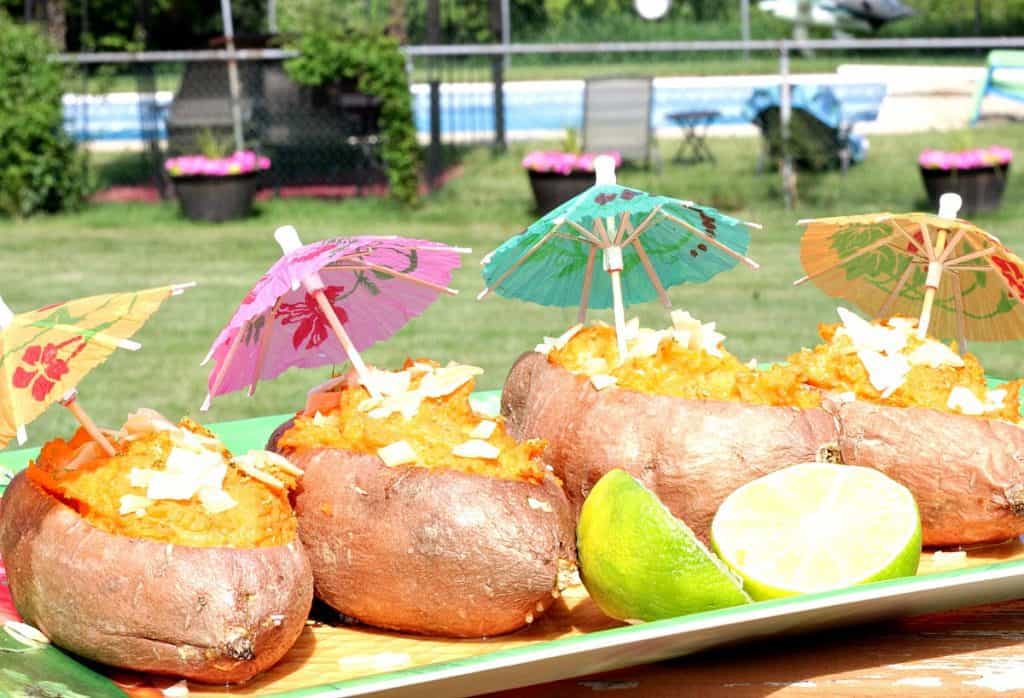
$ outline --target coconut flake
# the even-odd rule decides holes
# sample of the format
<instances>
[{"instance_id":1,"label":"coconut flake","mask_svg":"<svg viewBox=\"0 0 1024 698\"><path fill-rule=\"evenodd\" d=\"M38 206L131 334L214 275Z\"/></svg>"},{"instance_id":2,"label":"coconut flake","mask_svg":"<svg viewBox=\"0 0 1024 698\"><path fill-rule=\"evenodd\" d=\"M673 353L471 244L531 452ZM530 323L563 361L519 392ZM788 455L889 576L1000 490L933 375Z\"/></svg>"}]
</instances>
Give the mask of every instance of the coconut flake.
<instances>
[{"instance_id":1,"label":"coconut flake","mask_svg":"<svg viewBox=\"0 0 1024 698\"><path fill-rule=\"evenodd\" d=\"M709 355L720 358L723 356L720 344L725 340L725 335L716 331L716 322L711 322L701 326L700 335L700 348Z\"/></svg>"},{"instance_id":2,"label":"coconut flake","mask_svg":"<svg viewBox=\"0 0 1024 698\"><path fill-rule=\"evenodd\" d=\"M317 410L312 417L312 421L313 425L319 427L323 427L336 421L330 417L326 416Z\"/></svg>"},{"instance_id":3,"label":"coconut flake","mask_svg":"<svg viewBox=\"0 0 1024 698\"><path fill-rule=\"evenodd\" d=\"M188 685L186 680L181 680L173 684L162 689L162 694L168 698L183 698L189 695Z\"/></svg>"},{"instance_id":4,"label":"coconut flake","mask_svg":"<svg viewBox=\"0 0 1024 698\"><path fill-rule=\"evenodd\" d=\"M280 454L275 452L259 449L251 449L244 456L236 457L236 462L240 457L253 463L256 467L265 468L269 466L277 468L287 473L297 477L302 475L303 471L294 465L286 458Z\"/></svg>"},{"instance_id":5,"label":"coconut flake","mask_svg":"<svg viewBox=\"0 0 1024 698\"><path fill-rule=\"evenodd\" d=\"M988 412L996 411L1002 409L1004 405L1007 393L1006 389L999 389L997 390L990 390L986 392L985 407L985 411Z\"/></svg>"},{"instance_id":6,"label":"coconut flake","mask_svg":"<svg viewBox=\"0 0 1024 698\"><path fill-rule=\"evenodd\" d=\"M841 307L837 310L844 327L838 332L847 335L858 351L864 350L882 353L897 354L906 346L908 333L905 329L891 328L872 324L847 309Z\"/></svg>"},{"instance_id":7,"label":"coconut flake","mask_svg":"<svg viewBox=\"0 0 1024 698\"><path fill-rule=\"evenodd\" d=\"M428 397L434 398L449 395L476 376L483 373L483 369L475 366L459 364L449 364L449 366L437 369L432 373L424 376L417 391Z\"/></svg>"},{"instance_id":8,"label":"coconut flake","mask_svg":"<svg viewBox=\"0 0 1024 698\"><path fill-rule=\"evenodd\" d=\"M938 368L945 366L950 366L958 368L963 367L965 364L962 358L948 346L940 342L932 340L927 340L911 352L907 357L911 365L920 365Z\"/></svg>"},{"instance_id":9,"label":"coconut flake","mask_svg":"<svg viewBox=\"0 0 1024 698\"><path fill-rule=\"evenodd\" d=\"M528 497L527 500L528 506L532 509L539 510L550 514L553 510L549 502L536 499L532 497Z\"/></svg>"},{"instance_id":10,"label":"coconut flake","mask_svg":"<svg viewBox=\"0 0 1024 698\"><path fill-rule=\"evenodd\" d=\"M411 373L404 371L392 372L371 367L368 370L368 381L360 381L361 385L374 388L383 396L389 396L404 393L408 390L411 379Z\"/></svg>"},{"instance_id":11,"label":"coconut flake","mask_svg":"<svg viewBox=\"0 0 1024 698\"><path fill-rule=\"evenodd\" d=\"M557 349L561 349L565 347L572 338L582 330L584 324L576 324L567 330L557 338L553 340L553 346Z\"/></svg>"},{"instance_id":12,"label":"coconut flake","mask_svg":"<svg viewBox=\"0 0 1024 698\"><path fill-rule=\"evenodd\" d=\"M690 348L692 342L695 336L693 330L686 330L674 329L671 333L673 340L679 345L684 348ZM697 331L699 334L699 329Z\"/></svg>"},{"instance_id":13,"label":"coconut flake","mask_svg":"<svg viewBox=\"0 0 1024 698\"><path fill-rule=\"evenodd\" d=\"M668 331L655 331L645 328L641 329L636 339L630 345L627 352L628 356L632 358L643 358L655 355L658 350L662 340L669 336Z\"/></svg>"},{"instance_id":14,"label":"coconut flake","mask_svg":"<svg viewBox=\"0 0 1024 698\"><path fill-rule=\"evenodd\" d=\"M144 515L148 506L152 503L152 500L143 496L131 494L121 495L120 502L119 514L123 516L129 514L135 514L139 516Z\"/></svg>"},{"instance_id":15,"label":"coconut flake","mask_svg":"<svg viewBox=\"0 0 1024 698\"><path fill-rule=\"evenodd\" d=\"M885 323L890 327L908 331L917 329L917 319L897 316L891 316Z\"/></svg>"},{"instance_id":16,"label":"coconut flake","mask_svg":"<svg viewBox=\"0 0 1024 698\"><path fill-rule=\"evenodd\" d=\"M591 376L590 377L590 381L596 391L601 391L617 384L618 379L616 377L606 374L596 374Z\"/></svg>"},{"instance_id":17,"label":"coconut flake","mask_svg":"<svg viewBox=\"0 0 1024 698\"><path fill-rule=\"evenodd\" d=\"M33 626L23 622L12 620L4 621L3 629L8 635L20 643L29 647L33 647L50 644L49 640L43 633Z\"/></svg>"},{"instance_id":18,"label":"coconut flake","mask_svg":"<svg viewBox=\"0 0 1024 698\"><path fill-rule=\"evenodd\" d=\"M470 433L471 438L486 440L490 438L494 432L497 426L497 423L491 420L481 420Z\"/></svg>"},{"instance_id":19,"label":"coconut flake","mask_svg":"<svg viewBox=\"0 0 1024 698\"><path fill-rule=\"evenodd\" d=\"M497 459L500 453L500 449L483 440L476 439L472 439L454 447L451 452L457 456L467 458L477 458L489 460Z\"/></svg>"},{"instance_id":20,"label":"coconut flake","mask_svg":"<svg viewBox=\"0 0 1024 698\"><path fill-rule=\"evenodd\" d=\"M222 489L210 487L204 487L199 490L199 499L201 504L206 511L211 514L218 514L236 507L237 503L229 494Z\"/></svg>"},{"instance_id":21,"label":"coconut flake","mask_svg":"<svg viewBox=\"0 0 1024 698\"><path fill-rule=\"evenodd\" d=\"M701 322L693 317L688 311L680 310L673 310L670 315L674 329L678 331L692 334L699 333L701 328Z\"/></svg>"},{"instance_id":22,"label":"coconut flake","mask_svg":"<svg viewBox=\"0 0 1024 698\"><path fill-rule=\"evenodd\" d=\"M939 567L960 567L965 564L967 556L966 551L962 550L954 551L947 551L937 550L932 553L932 561L934 566Z\"/></svg>"},{"instance_id":23,"label":"coconut flake","mask_svg":"<svg viewBox=\"0 0 1024 698\"><path fill-rule=\"evenodd\" d=\"M962 386L955 386L950 393L947 402L948 409L956 410L966 415L976 416L985 413L985 406L972 391Z\"/></svg>"},{"instance_id":24,"label":"coconut flake","mask_svg":"<svg viewBox=\"0 0 1024 698\"><path fill-rule=\"evenodd\" d=\"M151 469L146 469L132 468L129 474L129 482L132 487L143 488L148 487L153 475L158 471Z\"/></svg>"},{"instance_id":25,"label":"coconut flake","mask_svg":"<svg viewBox=\"0 0 1024 698\"><path fill-rule=\"evenodd\" d=\"M413 463L417 461L417 454L407 441L397 441L376 450L378 455L387 467L393 467Z\"/></svg>"},{"instance_id":26,"label":"coconut flake","mask_svg":"<svg viewBox=\"0 0 1024 698\"><path fill-rule=\"evenodd\" d=\"M547 356L553 348L552 345L545 343L539 343L534 348L534 352Z\"/></svg>"},{"instance_id":27,"label":"coconut flake","mask_svg":"<svg viewBox=\"0 0 1024 698\"><path fill-rule=\"evenodd\" d=\"M880 352L862 349L857 352L858 356L868 373L869 379L875 389L884 394L893 392L902 385L910 369L910 365L906 358L900 354L890 355L885 355Z\"/></svg>"}]
</instances>

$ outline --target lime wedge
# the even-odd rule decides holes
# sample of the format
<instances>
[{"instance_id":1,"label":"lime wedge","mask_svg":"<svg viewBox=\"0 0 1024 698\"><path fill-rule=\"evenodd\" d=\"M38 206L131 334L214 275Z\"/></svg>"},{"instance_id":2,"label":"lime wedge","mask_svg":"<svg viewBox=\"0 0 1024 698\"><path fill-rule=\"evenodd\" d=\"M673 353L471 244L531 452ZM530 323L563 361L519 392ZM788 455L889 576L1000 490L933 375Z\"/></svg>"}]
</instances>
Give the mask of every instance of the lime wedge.
<instances>
[{"instance_id":1,"label":"lime wedge","mask_svg":"<svg viewBox=\"0 0 1024 698\"><path fill-rule=\"evenodd\" d=\"M750 601L737 578L701 543L684 523L673 516L657 497L624 470L612 470L598 481L583 504L577 530L577 541L581 577L592 599L608 616L630 622L647 621L742 604Z\"/></svg>"},{"instance_id":2,"label":"lime wedge","mask_svg":"<svg viewBox=\"0 0 1024 698\"><path fill-rule=\"evenodd\" d=\"M717 553L744 581L745 590L757 600L846 587L857 584L916 574L921 551L921 524L916 503L910 491L875 469L822 463L807 463L782 469L738 488L722 503L711 525L711 539Z\"/></svg>"}]
</instances>

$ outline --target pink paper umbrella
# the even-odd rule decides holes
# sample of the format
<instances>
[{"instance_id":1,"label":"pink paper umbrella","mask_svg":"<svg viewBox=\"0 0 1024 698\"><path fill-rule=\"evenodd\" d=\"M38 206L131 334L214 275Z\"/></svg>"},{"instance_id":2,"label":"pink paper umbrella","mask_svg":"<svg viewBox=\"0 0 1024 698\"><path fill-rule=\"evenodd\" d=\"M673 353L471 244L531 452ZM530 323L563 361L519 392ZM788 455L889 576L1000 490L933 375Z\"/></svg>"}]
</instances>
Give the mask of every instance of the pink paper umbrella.
<instances>
[{"instance_id":1,"label":"pink paper umbrella","mask_svg":"<svg viewBox=\"0 0 1024 698\"><path fill-rule=\"evenodd\" d=\"M423 312L441 293L454 295L458 292L448 287L453 271L460 266L460 254L471 251L431 241L391 236L366 236L329 239L303 246L294 228L285 225L274 233L285 254L251 288L227 326L220 332L203 364L214 358L215 364L208 380L208 394L201 409L207 410L213 397L248 387L251 396L259 380L273 378L292 367L310 368L350 361L365 386L375 394L368 372L358 352L394 334L410 320Z\"/></svg>"}]
</instances>

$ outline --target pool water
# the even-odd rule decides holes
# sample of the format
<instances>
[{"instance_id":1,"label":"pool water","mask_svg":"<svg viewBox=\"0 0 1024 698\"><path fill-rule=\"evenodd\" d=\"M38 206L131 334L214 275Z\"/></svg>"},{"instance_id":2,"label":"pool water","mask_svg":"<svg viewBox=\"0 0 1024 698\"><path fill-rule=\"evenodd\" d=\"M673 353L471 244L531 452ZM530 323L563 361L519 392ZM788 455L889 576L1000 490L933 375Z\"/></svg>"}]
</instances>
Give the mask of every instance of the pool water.
<instances>
[{"instance_id":1,"label":"pool water","mask_svg":"<svg viewBox=\"0 0 1024 698\"><path fill-rule=\"evenodd\" d=\"M155 96L120 93L97 96L64 95L65 129L78 141L136 141L148 137L142 124L149 124L158 138L166 138L166 120L173 92L158 92ZM746 124L742 108L754 89L778 84L777 75L711 78L659 78L654 80L652 128L672 128L668 114L680 111L719 111L715 124ZM580 80L509 82L504 85L506 130L510 138L552 135L567 128L578 128L582 125L584 81ZM493 88L490 83L453 83L440 85L442 133L455 140L480 138L494 131ZM875 119L887 90L884 83L852 82L832 74L795 77L794 83L830 86L841 103L844 119L871 120ZM429 85L415 83L410 89L418 134L429 135Z\"/></svg>"}]
</instances>

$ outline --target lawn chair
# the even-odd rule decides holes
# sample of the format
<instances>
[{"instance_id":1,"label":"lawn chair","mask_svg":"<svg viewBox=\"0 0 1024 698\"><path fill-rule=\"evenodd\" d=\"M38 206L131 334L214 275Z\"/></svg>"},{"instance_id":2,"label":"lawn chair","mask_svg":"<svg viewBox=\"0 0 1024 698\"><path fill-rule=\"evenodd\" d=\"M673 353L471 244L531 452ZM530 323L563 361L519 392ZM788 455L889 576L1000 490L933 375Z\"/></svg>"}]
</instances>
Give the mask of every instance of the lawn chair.
<instances>
[{"instance_id":1,"label":"lawn chair","mask_svg":"<svg viewBox=\"0 0 1024 698\"><path fill-rule=\"evenodd\" d=\"M1024 102L1024 51L1004 50L990 51L987 60L985 77L979 84L975 92L972 113L969 123L973 125L980 119L980 112L985 96L994 95L1017 101Z\"/></svg>"},{"instance_id":2,"label":"lawn chair","mask_svg":"<svg viewBox=\"0 0 1024 698\"><path fill-rule=\"evenodd\" d=\"M852 133L853 121L844 122L841 105L830 87L794 85L790 87L791 103L790 134L788 152L799 168L817 171L840 168L844 175L850 164L861 161L867 154L868 140L861 135ZM764 145L758 164L758 172L763 171L765 162L778 160L783 154L780 115L780 87L756 88L744 107L744 116L758 126L764 139Z\"/></svg>"},{"instance_id":3,"label":"lawn chair","mask_svg":"<svg viewBox=\"0 0 1024 698\"><path fill-rule=\"evenodd\" d=\"M583 109L582 148L589 152L619 151L624 161L637 163L642 162L644 167L648 167L653 157L660 170L660 155L654 142L651 121L653 94L652 78L616 77L588 78L585 83Z\"/></svg>"}]
</instances>

